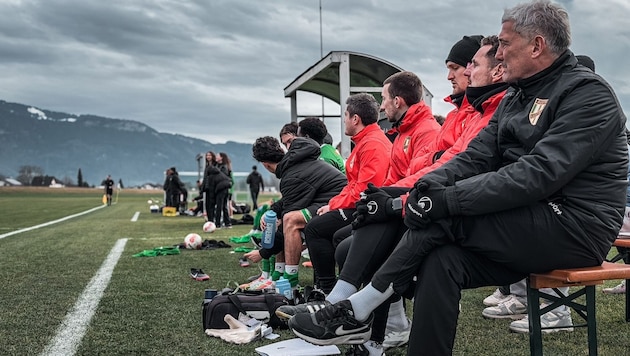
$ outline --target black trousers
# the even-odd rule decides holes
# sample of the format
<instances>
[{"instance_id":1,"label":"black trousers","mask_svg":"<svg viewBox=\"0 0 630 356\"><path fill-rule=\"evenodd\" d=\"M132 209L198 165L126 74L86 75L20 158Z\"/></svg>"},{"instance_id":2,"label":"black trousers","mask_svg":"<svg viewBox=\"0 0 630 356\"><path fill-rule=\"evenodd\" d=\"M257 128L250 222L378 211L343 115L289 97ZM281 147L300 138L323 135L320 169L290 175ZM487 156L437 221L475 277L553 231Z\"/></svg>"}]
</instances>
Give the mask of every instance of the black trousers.
<instances>
[{"instance_id":1,"label":"black trousers","mask_svg":"<svg viewBox=\"0 0 630 356\"><path fill-rule=\"evenodd\" d=\"M259 193L259 189L250 189L250 193L252 198L253 204L253 211L257 210L258 208L257 202Z\"/></svg>"},{"instance_id":2,"label":"black trousers","mask_svg":"<svg viewBox=\"0 0 630 356\"><path fill-rule=\"evenodd\" d=\"M216 196L213 194L209 194L208 192L204 192L204 199L205 209L207 221L215 222L216 204ZM215 223L216 227L220 227L220 225Z\"/></svg>"},{"instance_id":3,"label":"black trousers","mask_svg":"<svg viewBox=\"0 0 630 356\"><path fill-rule=\"evenodd\" d=\"M335 248L333 242L333 238L336 231L348 225L352 222L354 209L331 210L325 214L316 216L308 222L306 226L303 230L311 261L318 280L318 287L325 293L329 293L334 285L336 281Z\"/></svg>"},{"instance_id":4,"label":"black trousers","mask_svg":"<svg viewBox=\"0 0 630 356\"><path fill-rule=\"evenodd\" d=\"M228 189L227 189L216 192L216 213L215 224L217 227L221 227L222 220L226 227L231 225L227 204L228 193Z\"/></svg>"},{"instance_id":5,"label":"black trousers","mask_svg":"<svg viewBox=\"0 0 630 356\"><path fill-rule=\"evenodd\" d=\"M530 206L487 215L458 217L440 220L425 229L407 231L387 260L372 278L372 284L377 290L385 291L391 283L397 294L404 294L410 288L415 288L413 323L407 355L451 355L456 331L459 310L458 306L462 289L509 284L519 281L532 272L542 272L554 269L593 266L601 264L603 258L598 251L606 250L605 244L611 245L604 237L599 241L589 241L598 245L596 249L581 237L571 235L563 228L554 212L547 204L539 203ZM417 283L414 287L413 279L417 275Z\"/></svg>"}]
</instances>

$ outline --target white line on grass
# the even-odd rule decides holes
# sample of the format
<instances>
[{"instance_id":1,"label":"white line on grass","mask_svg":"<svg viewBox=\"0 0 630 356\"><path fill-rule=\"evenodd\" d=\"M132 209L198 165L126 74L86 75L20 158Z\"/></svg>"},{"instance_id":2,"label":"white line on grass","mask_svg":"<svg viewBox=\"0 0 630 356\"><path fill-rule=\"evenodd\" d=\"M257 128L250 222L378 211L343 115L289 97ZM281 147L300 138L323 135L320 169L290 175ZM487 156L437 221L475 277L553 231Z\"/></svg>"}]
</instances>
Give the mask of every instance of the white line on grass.
<instances>
[{"instance_id":1,"label":"white line on grass","mask_svg":"<svg viewBox=\"0 0 630 356\"><path fill-rule=\"evenodd\" d=\"M64 217L56 220L41 224L17 230L4 234L0 235L0 239L17 234L33 230L51 225L57 223L92 212L105 207L105 205L101 205L94 208L75 214Z\"/></svg>"},{"instance_id":2,"label":"white line on grass","mask_svg":"<svg viewBox=\"0 0 630 356\"><path fill-rule=\"evenodd\" d=\"M131 222L135 222L137 221L140 214L140 212L139 211L135 212L135 213L131 219Z\"/></svg>"},{"instance_id":3,"label":"white line on grass","mask_svg":"<svg viewBox=\"0 0 630 356\"><path fill-rule=\"evenodd\" d=\"M83 292L79 297L72 310L65 318L57 331L57 334L44 350L42 355L62 355L66 356L75 354L107 286L111 278L114 269L124 249L126 243L128 239L119 239L108 255L98 271L90 281Z\"/></svg>"}]
</instances>

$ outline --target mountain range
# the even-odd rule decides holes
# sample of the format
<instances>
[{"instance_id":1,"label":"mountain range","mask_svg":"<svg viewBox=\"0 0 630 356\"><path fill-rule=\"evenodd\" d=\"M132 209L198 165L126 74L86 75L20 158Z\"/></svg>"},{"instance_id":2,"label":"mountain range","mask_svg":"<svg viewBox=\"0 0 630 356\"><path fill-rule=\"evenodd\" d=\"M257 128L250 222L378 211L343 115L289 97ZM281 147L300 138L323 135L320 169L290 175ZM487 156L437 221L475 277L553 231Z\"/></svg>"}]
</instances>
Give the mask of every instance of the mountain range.
<instances>
[{"instance_id":1,"label":"mountain range","mask_svg":"<svg viewBox=\"0 0 630 356\"><path fill-rule=\"evenodd\" d=\"M54 176L59 180L77 182L79 169L81 170L83 181L97 186L109 173L117 183L121 179L126 187L147 184L163 183L165 169L175 166L179 172L187 171L198 172L197 156L208 151L227 153L231 159L234 172L250 172L252 165L258 164L251 155L251 143L241 143L229 141L223 144L215 144L202 140L177 134L161 133L142 123L130 120L109 118L92 115L77 115L51 111L21 104L0 101L0 175L16 178L22 166L39 166L45 175ZM259 169L266 181L271 175L263 169ZM204 158L200 162L203 171Z\"/></svg>"}]
</instances>

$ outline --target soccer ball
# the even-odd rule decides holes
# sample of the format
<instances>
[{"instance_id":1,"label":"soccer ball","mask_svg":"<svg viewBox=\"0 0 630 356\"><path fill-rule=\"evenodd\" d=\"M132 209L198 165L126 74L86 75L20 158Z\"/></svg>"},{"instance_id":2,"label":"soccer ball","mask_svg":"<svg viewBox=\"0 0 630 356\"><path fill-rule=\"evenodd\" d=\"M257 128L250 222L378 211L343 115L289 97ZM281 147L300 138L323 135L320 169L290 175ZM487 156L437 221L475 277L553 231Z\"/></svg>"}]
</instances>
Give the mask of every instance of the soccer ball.
<instances>
[{"instance_id":1,"label":"soccer ball","mask_svg":"<svg viewBox=\"0 0 630 356\"><path fill-rule=\"evenodd\" d=\"M202 240L201 236L195 233L191 233L185 236L184 242L187 249L200 249L202 245Z\"/></svg>"},{"instance_id":2,"label":"soccer ball","mask_svg":"<svg viewBox=\"0 0 630 356\"><path fill-rule=\"evenodd\" d=\"M203 226L203 230L204 232L211 233L215 231L216 230L216 226L214 222L208 221L209 222L205 222Z\"/></svg>"},{"instance_id":3,"label":"soccer ball","mask_svg":"<svg viewBox=\"0 0 630 356\"><path fill-rule=\"evenodd\" d=\"M147 202L149 204L153 204L153 201L149 199Z\"/></svg>"}]
</instances>

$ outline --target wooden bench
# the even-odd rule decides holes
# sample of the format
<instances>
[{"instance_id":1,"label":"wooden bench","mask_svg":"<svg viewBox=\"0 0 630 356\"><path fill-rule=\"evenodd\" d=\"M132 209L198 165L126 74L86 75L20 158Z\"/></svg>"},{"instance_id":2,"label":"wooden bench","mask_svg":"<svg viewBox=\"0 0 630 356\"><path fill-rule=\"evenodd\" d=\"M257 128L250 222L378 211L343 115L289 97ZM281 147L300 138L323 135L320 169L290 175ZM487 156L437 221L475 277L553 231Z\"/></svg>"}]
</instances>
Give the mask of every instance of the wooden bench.
<instances>
[{"instance_id":1,"label":"wooden bench","mask_svg":"<svg viewBox=\"0 0 630 356\"><path fill-rule=\"evenodd\" d=\"M613 246L617 247L621 247L630 249L630 238L617 238L613 244ZM608 262L616 262L623 259L624 261L628 256L628 252L624 252L626 253L619 253Z\"/></svg>"},{"instance_id":2,"label":"wooden bench","mask_svg":"<svg viewBox=\"0 0 630 356\"><path fill-rule=\"evenodd\" d=\"M623 279L630 280L630 265L608 262L604 262L601 266L581 268L553 270L547 273L538 273L532 274L527 278L528 292L528 315L530 335L530 352L532 356L538 356L543 355L542 344L542 330L551 328L541 328L540 316L560 306L565 305L571 308L587 322L573 327L587 327L589 355L597 355L597 345L595 303L595 286L603 284L604 280ZM566 296L560 292L559 287L583 287ZM630 297L626 293L626 321L630 321L630 312L628 308L630 304ZM558 296L539 291L543 288L552 288ZM540 305L540 297L550 302L541 309ZM581 304L575 300L585 294L585 304Z\"/></svg>"}]
</instances>

